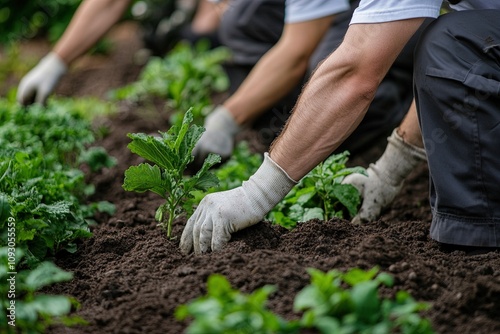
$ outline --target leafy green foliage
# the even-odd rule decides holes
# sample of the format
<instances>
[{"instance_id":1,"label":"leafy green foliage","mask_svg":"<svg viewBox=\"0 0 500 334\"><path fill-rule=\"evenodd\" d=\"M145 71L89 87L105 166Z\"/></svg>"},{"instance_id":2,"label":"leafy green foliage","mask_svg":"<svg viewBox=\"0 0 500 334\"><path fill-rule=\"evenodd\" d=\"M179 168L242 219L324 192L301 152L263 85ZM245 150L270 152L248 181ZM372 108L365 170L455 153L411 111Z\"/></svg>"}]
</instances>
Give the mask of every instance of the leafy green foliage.
<instances>
[{"instance_id":1,"label":"leafy green foliage","mask_svg":"<svg viewBox=\"0 0 500 334\"><path fill-rule=\"evenodd\" d=\"M20 1L0 0L0 24L5 33L0 34L0 43L4 44L15 41L25 39L32 38L46 31L53 42L61 36L72 17L81 0L63 0L29 1Z\"/></svg>"},{"instance_id":2,"label":"leafy green foliage","mask_svg":"<svg viewBox=\"0 0 500 334\"><path fill-rule=\"evenodd\" d=\"M37 105L22 109L17 103L0 99L0 195L2 211L8 210L8 216L16 220L16 245L25 251L25 264L33 266L62 249L72 252L76 250L76 239L90 236L88 217L105 205L94 205L86 206L81 204L82 200L94 191L92 187L85 184L83 172L77 168L81 156L94 139L89 121L82 116L82 111L78 105L73 106L69 101L51 100L47 108ZM6 224L5 213L1 214L0 227L2 231ZM0 238L0 246L4 245L6 238Z\"/></svg>"},{"instance_id":3,"label":"leafy green foliage","mask_svg":"<svg viewBox=\"0 0 500 334\"><path fill-rule=\"evenodd\" d=\"M144 163L129 168L125 173L123 188L128 191L144 192L151 191L161 196L166 201L157 209L155 217L167 231L167 235L170 239L173 220L186 211L189 215L193 211L189 205L182 206L182 202L192 197L191 192L195 190L206 190L218 184L218 179L208 169L221 161L219 155L209 154L200 170L193 177L185 177L184 172L188 164L194 160L192 150L204 131L203 127L193 124L193 116L191 110L187 110L181 126L174 125L166 132L159 132L162 138L144 134L128 134L132 141L128 146L130 150L154 164Z\"/></svg>"},{"instance_id":4,"label":"leafy green foliage","mask_svg":"<svg viewBox=\"0 0 500 334\"><path fill-rule=\"evenodd\" d=\"M226 75L220 64L229 58L228 49L224 48L208 49L209 45L204 41L200 41L194 48L186 43L180 43L164 58L152 58L142 72L138 81L129 85L110 92L110 97L119 100L143 101L153 97L160 97L168 100L167 104L176 111L170 120L171 124L180 125L183 118L184 111L191 108L196 123L200 124L211 108L212 102L210 96L215 92L224 92L228 87L229 83Z\"/></svg>"},{"instance_id":5,"label":"leafy green foliage","mask_svg":"<svg viewBox=\"0 0 500 334\"><path fill-rule=\"evenodd\" d=\"M427 334L433 333L429 320L420 317L419 312L429 308L428 304L417 302L405 291L398 291L395 299L384 299L379 296L380 285L392 286L394 280L389 274L379 273L377 267L367 271L355 268L343 273L334 269L326 273L316 269L308 269L312 282L296 295L294 302L294 309L303 313L300 321L285 321L264 307L268 297L275 289L271 286L264 286L247 296L232 288L226 278L215 273L208 278L207 294L177 308L175 314L177 319L184 320L189 317L195 318L186 331L191 334L208 333L297 333L302 329L313 329L326 334L336 333L343 334L384 334L388 333Z\"/></svg>"},{"instance_id":6,"label":"leafy green foliage","mask_svg":"<svg viewBox=\"0 0 500 334\"><path fill-rule=\"evenodd\" d=\"M290 192L268 215L268 219L287 228L294 228L297 222L303 222L314 219L328 220L335 217L342 218L347 214L354 216L357 212L360 202L360 197L359 193L355 187L351 185L341 183L346 176L352 173L366 173L362 167L346 168L349 152L345 152L331 156L315 168L302 179Z\"/></svg>"},{"instance_id":7,"label":"leafy green foliage","mask_svg":"<svg viewBox=\"0 0 500 334\"><path fill-rule=\"evenodd\" d=\"M194 317L194 321L190 324L187 330L188 334L222 333L233 334L265 334L298 333L298 322L287 322L271 312L265 307L268 297L275 289L271 286L265 286L246 296L236 289L233 289L227 279L221 275L213 274L208 278L207 289L207 295L199 298L186 305L182 305L177 308L175 313L176 319L183 320L190 316Z\"/></svg>"},{"instance_id":8,"label":"leafy green foliage","mask_svg":"<svg viewBox=\"0 0 500 334\"><path fill-rule=\"evenodd\" d=\"M76 316L68 316L71 310L80 306L74 298L63 296L40 294L38 290L56 283L72 280L73 274L64 271L51 262L42 262L34 270L22 270L14 274L16 268L23 256L23 252L18 249L15 253L7 247L1 247L0 252L0 280L6 284L0 285L0 333L43 333L49 325L60 323L67 325L86 324L84 320ZM15 258L16 262L12 262L8 259ZM11 326L8 322L15 323L15 327Z\"/></svg>"},{"instance_id":9,"label":"leafy green foliage","mask_svg":"<svg viewBox=\"0 0 500 334\"><path fill-rule=\"evenodd\" d=\"M344 273L334 270L325 273L316 269L308 269L311 276L311 284L304 288L296 297L294 303L294 309L298 311L304 311L301 321L301 325L306 328L314 328L325 334L334 333L413 333L433 333L429 321L420 317L418 312L428 309L428 304L416 302L406 291L399 291L394 300L380 298L378 289L380 285L392 286L393 280L390 275L383 273L377 275L378 269L374 268L365 272L357 267Z\"/></svg>"},{"instance_id":10,"label":"leafy green foliage","mask_svg":"<svg viewBox=\"0 0 500 334\"><path fill-rule=\"evenodd\" d=\"M334 270L325 273L315 269L309 269L311 284L305 287L295 298L294 307L297 311L305 311L299 323L295 321L287 322L266 309L265 304L270 293L274 291L273 287L267 285L247 296L232 288L227 280L222 275L211 275L208 280L207 295L177 308L176 317L181 321L190 316L195 318L188 328L188 333L297 333L300 328L313 328L323 333L433 333L429 321L420 317L417 313L428 308L428 304L416 302L406 291L399 291L394 300L380 298L378 291L380 285L392 286L393 282L391 275L383 273L377 275L378 268L367 271L355 268L345 273Z\"/></svg>"}]
</instances>

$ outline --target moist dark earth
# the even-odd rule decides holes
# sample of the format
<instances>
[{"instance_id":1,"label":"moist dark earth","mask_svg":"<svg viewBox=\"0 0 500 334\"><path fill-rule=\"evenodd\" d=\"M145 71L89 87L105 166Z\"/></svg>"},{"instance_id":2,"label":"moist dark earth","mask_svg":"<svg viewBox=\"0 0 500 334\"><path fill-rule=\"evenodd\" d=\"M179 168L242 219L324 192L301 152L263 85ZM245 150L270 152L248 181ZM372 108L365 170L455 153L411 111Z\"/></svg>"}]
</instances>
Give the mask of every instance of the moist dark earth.
<instances>
[{"instance_id":1,"label":"moist dark earth","mask_svg":"<svg viewBox=\"0 0 500 334\"><path fill-rule=\"evenodd\" d=\"M151 133L168 128L168 112L162 108L148 109L144 106L121 103L117 115L95 121L110 127L110 135L97 143L118 159L118 166L88 176L88 182L95 184L97 192L89 201L108 200L116 205L116 214L112 216L101 214L95 217L99 224L92 226L93 237L81 241L75 254L59 253L55 260L57 265L75 274L72 282L56 285L47 292L75 296L82 305L76 313L88 321L89 325L70 328L54 327L49 333L182 333L189 323L177 321L173 316L175 307L204 294L208 276L213 273L225 274L233 286L245 292L250 292L266 284L273 284L279 289L270 297L269 308L286 319L297 319L300 315L292 311L293 298L310 280L306 268L346 270L353 267L367 269L377 266L395 277L393 288L383 288L381 292L385 297L393 297L398 290L408 290L416 300L429 302L433 307L425 313L437 333L500 333L500 255L498 251L478 254L444 247L429 238L430 216L428 197L428 171L425 165L419 166L408 178L401 193L378 221L359 226L346 220L312 221L301 223L291 231L263 222L236 234L224 250L216 253L184 256L179 252L178 243L185 219L176 222L173 232L177 240L168 240L164 231L155 224L154 213L161 200L157 195L126 192L121 188L125 169L142 161L129 152L126 134L130 132ZM117 39L114 50L107 58L88 58L85 66L78 66L65 78L58 90L61 95L81 96L90 95L103 97L108 89L125 84L135 79L141 68L133 63L133 53L141 46L133 29L126 29L114 35ZM352 160L351 164L367 165L381 153L380 147ZM262 151L262 146L253 145L255 151Z\"/></svg>"}]
</instances>

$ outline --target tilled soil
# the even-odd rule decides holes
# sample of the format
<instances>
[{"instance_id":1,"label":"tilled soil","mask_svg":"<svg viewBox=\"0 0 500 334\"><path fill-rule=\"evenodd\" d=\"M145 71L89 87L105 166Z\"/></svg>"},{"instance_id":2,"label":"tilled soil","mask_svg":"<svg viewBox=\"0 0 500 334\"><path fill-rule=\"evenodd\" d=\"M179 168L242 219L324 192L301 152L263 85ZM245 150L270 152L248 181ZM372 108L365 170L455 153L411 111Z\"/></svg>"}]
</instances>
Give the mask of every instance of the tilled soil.
<instances>
[{"instance_id":1,"label":"tilled soil","mask_svg":"<svg viewBox=\"0 0 500 334\"><path fill-rule=\"evenodd\" d=\"M99 224L93 227L93 237L82 242L76 254L59 254L56 264L74 273L75 279L50 291L74 296L83 304L78 314L89 321L89 326L67 329L54 329L53 333L181 333L188 323L179 323L173 316L176 306L204 294L207 277L212 273L220 273L228 277L233 286L245 292L250 292L266 284L275 284L279 290L270 297L269 308L288 319L294 319L300 316L292 311L293 298L310 280L305 268L313 267L323 270L359 267L367 269L377 266L395 276L395 287L381 289L384 295L393 296L397 290L406 289L418 300L432 303L432 308L426 313L438 333L500 333L500 254L496 252L473 255L460 251L446 249L429 238L430 217L427 198L428 176L426 166L422 165L409 177L401 194L379 221L359 226L344 220L314 221L303 223L291 231L264 222L238 233L223 251L211 254L183 256L178 249L178 240L170 241L154 221L155 208L162 202L156 195L125 192L121 187L124 170L142 161L127 150L126 132L153 132L168 126L165 117L146 117L137 106L121 105L122 111L108 122L112 134L100 143L120 162L117 166L92 176L91 181L96 185L97 193L92 200L108 200L116 204L118 212L112 217L102 215L97 217ZM178 221L174 228L174 235L180 236L185 221Z\"/></svg>"},{"instance_id":2,"label":"tilled soil","mask_svg":"<svg viewBox=\"0 0 500 334\"><path fill-rule=\"evenodd\" d=\"M154 221L154 211L161 202L157 195L125 192L121 186L125 169L142 161L125 147L129 141L125 133L132 132L151 133L168 128L167 115L134 105L121 104L119 113L112 118L98 121L110 126L110 135L99 143L118 159L118 166L90 176L88 181L95 184L97 192L91 200L107 200L116 204L117 212L112 218L104 214L96 217L98 224L92 227L93 237L81 241L76 254L59 253L55 261L59 266L74 273L73 281L52 287L48 292L72 295L82 303L77 313L88 321L90 325L71 328L53 327L49 333L181 333L188 324L176 321L173 314L177 306L205 293L206 279L213 272L226 275L234 287L250 292L266 284L276 285L278 289L270 298L269 308L288 319L297 319L300 315L293 312L293 297L310 281L305 269L312 267L324 270L358 267L368 269L377 266L395 276L395 285L391 288L383 288L382 293L390 298L400 289L408 290L417 300L432 303L432 308L426 313L438 333L500 333L500 253L470 254L463 251L446 249L429 238L430 214L427 197L428 173L425 165L419 166L408 179L401 193L379 221L359 226L340 220L306 222L291 231L263 222L238 233L223 251L204 255L183 256L178 249L178 239L170 241ZM126 82L134 79L138 72L130 57L134 50L125 46L119 51L130 56L114 56L91 74L84 68L74 70L65 80L58 91L65 95L104 95L106 76L97 74L107 73ZM180 237L184 223L181 219L174 227L173 234ZM368 161L358 158L352 162L366 165Z\"/></svg>"}]
</instances>

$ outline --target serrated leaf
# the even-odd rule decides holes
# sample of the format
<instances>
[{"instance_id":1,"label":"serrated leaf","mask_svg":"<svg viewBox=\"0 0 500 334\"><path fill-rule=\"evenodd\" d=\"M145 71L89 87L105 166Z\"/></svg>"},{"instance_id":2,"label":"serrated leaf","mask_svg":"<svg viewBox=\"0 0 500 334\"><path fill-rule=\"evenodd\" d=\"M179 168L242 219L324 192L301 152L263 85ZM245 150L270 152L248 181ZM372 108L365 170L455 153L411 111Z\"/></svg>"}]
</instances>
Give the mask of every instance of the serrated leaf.
<instances>
[{"instance_id":1,"label":"serrated leaf","mask_svg":"<svg viewBox=\"0 0 500 334\"><path fill-rule=\"evenodd\" d=\"M70 202L66 201L61 201L50 205L44 204L40 204L36 207L34 211L38 213L42 212L57 215L71 213L70 208L72 204Z\"/></svg>"},{"instance_id":2,"label":"serrated leaf","mask_svg":"<svg viewBox=\"0 0 500 334\"><path fill-rule=\"evenodd\" d=\"M219 180L216 175L210 172L206 172L197 178L195 183L192 189L196 189L206 191L211 188L217 187L219 183Z\"/></svg>"},{"instance_id":3,"label":"serrated leaf","mask_svg":"<svg viewBox=\"0 0 500 334\"><path fill-rule=\"evenodd\" d=\"M128 134L128 137L132 139L132 142L128 144L128 148L134 153L156 164L164 169L171 170L175 170L178 165L178 158L169 146L163 142L163 139L139 133L137 134Z\"/></svg>"},{"instance_id":4,"label":"serrated leaf","mask_svg":"<svg viewBox=\"0 0 500 334\"><path fill-rule=\"evenodd\" d=\"M137 166L132 166L128 168L125 172L125 177L123 185L123 188L128 191L135 191L140 192L151 191L163 197L167 196L166 195L166 183L162 176L161 171L159 167L155 165L154 166L144 163Z\"/></svg>"},{"instance_id":5,"label":"serrated leaf","mask_svg":"<svg viewBox=\"0 0 500 334\"><path fill-rule=\"evenodd\" d=\"M175 142L174 146L176 151L180 153L179 149L190 127L191 122L193 121L192 108L191 108L186 111L186 112L183 118L183 120L180 128L177 134L177 139L176 137ZM182 155L181 158L182 160Z\"/></svg>"}]
</instances>

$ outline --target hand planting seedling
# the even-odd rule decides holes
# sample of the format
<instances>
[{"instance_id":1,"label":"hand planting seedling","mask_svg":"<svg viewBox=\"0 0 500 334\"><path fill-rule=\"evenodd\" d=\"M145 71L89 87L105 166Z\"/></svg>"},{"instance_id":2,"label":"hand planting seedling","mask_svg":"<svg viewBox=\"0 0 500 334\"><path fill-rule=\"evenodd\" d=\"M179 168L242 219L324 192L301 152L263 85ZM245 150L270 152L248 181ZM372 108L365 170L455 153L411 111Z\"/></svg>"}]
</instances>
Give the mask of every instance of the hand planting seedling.
<instances>
[{"instance_id":1,"label":"hand planting seedling","mask_svg":"<svg viewBox=\"0 0 500 334\"><path fill-rule=\"evenodd\" d=\"M155 164L144 163L129 168L125 173L123 188L128 191L144 192L151 191L161 196L166 201L157 209L155 217L161 227L166 229L168 238L172 238L171 234L173 221L184 212L192 213L192 204L186 200L192 197L191 192L195 190L205 190L218 185L218 178L207 170L221 160L218 155L210 154L205 160L200 170L192 177L183 176L186 168L194 159L192 150L204 131L203 127L192 124L194 118L190 108L186 113L180 126L173 125L167 132L159 132L161 137L143 134L127 134L133 140L127 147L134 153Z\"/></svg>"}]
</instances>

